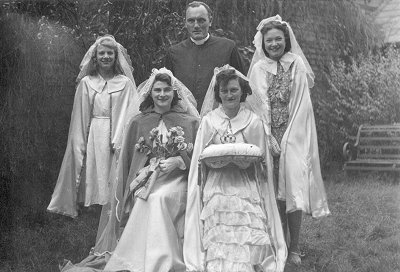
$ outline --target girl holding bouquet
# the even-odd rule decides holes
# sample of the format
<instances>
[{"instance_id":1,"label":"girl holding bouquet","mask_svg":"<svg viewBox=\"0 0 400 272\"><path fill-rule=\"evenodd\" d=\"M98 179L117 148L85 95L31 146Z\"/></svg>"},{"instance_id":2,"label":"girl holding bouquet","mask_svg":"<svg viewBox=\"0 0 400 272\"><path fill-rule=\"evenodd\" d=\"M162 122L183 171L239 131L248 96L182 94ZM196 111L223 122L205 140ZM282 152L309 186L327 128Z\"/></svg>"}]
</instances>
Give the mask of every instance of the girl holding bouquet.
<instances>
[{"instance_id":1,"label":"girl holding bouquet","mask_svg":"<svg viewBox=\"0 0 400 272\"><path fill-rule=\"evenodd\" d=\"M139 86L139 108L141 113L131 119L127 126L115 175L115 199L114 207L111 211L110 219L94 250L98 253L113 251L104 271L118 271L122 270L137 271L185 271L182 252L185 210L186 206L187 178L190 162L191 146L194 142L198 124L198 112L191 92L166 69L154 69L149 79ZM123 230L122 235L118 234Z\"/></svg>"}]
</instances>

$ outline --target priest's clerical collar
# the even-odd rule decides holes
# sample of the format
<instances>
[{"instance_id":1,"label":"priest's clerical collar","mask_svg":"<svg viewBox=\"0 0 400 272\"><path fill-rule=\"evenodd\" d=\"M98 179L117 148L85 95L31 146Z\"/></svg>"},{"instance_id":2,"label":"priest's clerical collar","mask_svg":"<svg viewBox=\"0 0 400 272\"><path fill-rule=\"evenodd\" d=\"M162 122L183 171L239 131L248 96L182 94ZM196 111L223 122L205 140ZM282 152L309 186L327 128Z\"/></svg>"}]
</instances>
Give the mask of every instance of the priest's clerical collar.
<instances>
[{"instance_id":1,"label":"priest's clerical collar","mask_svg":"<svg viewBox=\"0 0 400 272\"><path fill-rule=\"evenodd\" d=\"M203 44L209 39L210 35L209 33L208 33L206 38L199 40L195 40L191 37L190 36L191 41L197 45L201 45Z\"/></svg>"}]
</instances>

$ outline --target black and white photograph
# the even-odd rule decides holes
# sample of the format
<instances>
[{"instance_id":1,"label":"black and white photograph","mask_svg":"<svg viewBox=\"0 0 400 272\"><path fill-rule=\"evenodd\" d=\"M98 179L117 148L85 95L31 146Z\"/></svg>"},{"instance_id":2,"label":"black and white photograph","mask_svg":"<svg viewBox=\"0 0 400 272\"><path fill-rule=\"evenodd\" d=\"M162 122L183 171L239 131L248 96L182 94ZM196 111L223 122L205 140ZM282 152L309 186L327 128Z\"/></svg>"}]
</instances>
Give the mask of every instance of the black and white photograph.
<instances>
[{"instance_id":1,"label":"black and white photograph","mask_svg":"<svg viewBox=\"0 0 400 272\"><path fill-rule=\"evenodd\" d=\"M0 272L400 272L400 0L20 0L0 2Z\"/></svg>"}]
</instances>

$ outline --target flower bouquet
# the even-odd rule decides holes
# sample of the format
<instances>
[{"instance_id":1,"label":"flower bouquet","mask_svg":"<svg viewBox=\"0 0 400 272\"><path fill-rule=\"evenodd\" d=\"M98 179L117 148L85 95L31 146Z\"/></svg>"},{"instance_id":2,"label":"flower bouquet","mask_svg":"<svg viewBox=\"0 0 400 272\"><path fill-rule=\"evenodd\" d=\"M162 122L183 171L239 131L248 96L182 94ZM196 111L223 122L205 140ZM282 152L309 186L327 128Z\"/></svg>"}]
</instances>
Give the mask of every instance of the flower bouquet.
<instances>
[{"instance_id":1,"label":"flower bouquet","mask_svg":"<svg viewBox=\"0 0 400 272\"><path fill-rule=\"evenodd\" d=\"M181 152L186 151L190 152L193 148L193 143L185 143L184 132L180 125L169 129L166 135L163 135L158 128L153 128L150 132L149 138L151 145L147 144L144 137L140 137L135 146L135 149L145 154L150 158L149 165L141 169L130 185L130 191L136 196L145 200L147 199L156 180L160 172L159 162L170 157L179 156Z\"/></svg>"}]
</instances>

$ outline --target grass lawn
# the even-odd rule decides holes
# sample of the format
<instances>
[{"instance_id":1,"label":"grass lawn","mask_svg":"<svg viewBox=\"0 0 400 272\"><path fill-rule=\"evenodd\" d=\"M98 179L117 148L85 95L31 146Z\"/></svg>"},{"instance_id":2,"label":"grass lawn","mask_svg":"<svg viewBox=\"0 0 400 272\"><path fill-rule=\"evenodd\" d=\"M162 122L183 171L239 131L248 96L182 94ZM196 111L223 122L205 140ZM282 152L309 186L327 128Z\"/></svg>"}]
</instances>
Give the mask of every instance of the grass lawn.
<instances>
[{"instance_id":1,"label":"grass lawn","mask_svg":"<svg viewBox=\"0 0 400 272\"><path fill-rule=\"evenodd\" d=\"M301 247L306 255L303 259L303 264L298 267L287 266L285 272L296 271L303 272L307 271L372 272L389 272L400 271L400 187L398 183L393 183L390 176L365 174L346 178L341 170L334 170L325 175L325 183L332 215L326 218L316 220L305 215L302 226ZM15 271L21 272L40 271L47 272L58 271L58 263L64 259L68 259L75 263L86 257L95 240L99 211L88 213L83 213L79 218L74 220L61 216L44 213L30 213L36 216L17 216L14 220L15 224L12 230L2 231L0 239L2 250L0 250L0 272Z\"/></svg>"},{"instance_id":2,"label":"grass lawn","mask_svg":"<svg viewBox=\"0 0 400 272\"><path fill-rule=\"evenodd\" d=\"M325 181L329 204L332 215L326 218L318 219L313 219L307 216L303 219L301 242L302 250L306 255L300 267L287 266L285 272L293 271L304 272L308 271L369 272L391 272L400 271L400 188L399 183L394 184L392 176L362 174L347 178L342 171L333 171L325 177Z\"/></svg>"}]
</instances>

